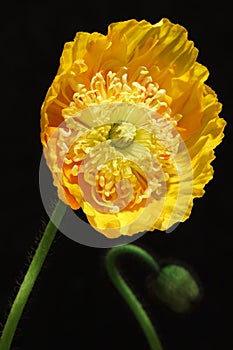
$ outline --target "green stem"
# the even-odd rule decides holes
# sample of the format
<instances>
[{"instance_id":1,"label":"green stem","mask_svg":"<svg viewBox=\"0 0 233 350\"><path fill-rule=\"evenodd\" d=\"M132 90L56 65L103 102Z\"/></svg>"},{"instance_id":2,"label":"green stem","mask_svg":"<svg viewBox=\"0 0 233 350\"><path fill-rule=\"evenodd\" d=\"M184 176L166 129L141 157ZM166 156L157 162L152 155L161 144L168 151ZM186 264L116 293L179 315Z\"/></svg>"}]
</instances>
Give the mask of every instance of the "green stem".
<instances>
[{"instance_id":1,"label":"green stem","mask_svg":"<svg viewBox=\"0 0 233 350\"><path fill-rule=\"evenodd\" d=\"M140 325L145 335L150 346L151 350L162 350L162 346L160 342L159 338L150 320L142 306L132 291L121 276L116 266L116 260L123 254L134 254L143 260L157 273L159 272L159 266L151 256L147 252L140 248L136 246L132 245L126 245L113 248L109 251L106 257L106 264L108 273L113 283L117 289L131 309Z\"/></svg>"},{"instance_id":2,"label":"green stem","mask_svg":"<svg viewBox=\"0 0 233 350\"><path fill-rule=\"evenodd\" d=\"M0 350L9 350L16 330L18 324L30 294L44 262L53 241L55 237L57 231L57 227L52 223L55 222L58 227L65 213L67 206L63 202L59 201L56 206L39 244L37 248L34 256L30 264L27 272L19 289L15 299L13 303L9 314L2 333L0 340Z\"/></svg>"}]
</instances>

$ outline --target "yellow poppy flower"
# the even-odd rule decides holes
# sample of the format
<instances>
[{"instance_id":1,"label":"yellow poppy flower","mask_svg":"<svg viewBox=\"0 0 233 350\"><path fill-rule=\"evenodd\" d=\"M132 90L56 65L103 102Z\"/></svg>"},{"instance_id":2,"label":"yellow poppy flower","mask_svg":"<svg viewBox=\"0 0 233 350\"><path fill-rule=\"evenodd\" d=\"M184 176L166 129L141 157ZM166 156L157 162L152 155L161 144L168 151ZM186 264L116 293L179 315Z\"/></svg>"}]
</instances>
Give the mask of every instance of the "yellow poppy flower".
<instances>
[{"instance_id":1,"label":"yellow poppy flower","mask_svg":"<svg viewBox=\"0 0 233 350\"><path fill-rule=\"evenodd\" d=\"M187 32L182 26L172 23L167 19L164 19L153 25L144 20L139 22L134 20L110 24L107 34L77 32L74 41L65 44L57 74L47 94L41 110L41 138L47 163L53 175L55 185L58 189L58 196L73 209L82 208L92 226L98 231L110 238L133 234L147 230L166 230L177 222L186 220L190 215L194 198L204 195L204 187L213 176L213 170L210 164L214 157L214 148L221 142L225 121L218 116L221 110L221 106L214 91L204 83L208 77L208 70L202 65L196 62L198 51L187 37Z\"/></svg>"}]
</instances>

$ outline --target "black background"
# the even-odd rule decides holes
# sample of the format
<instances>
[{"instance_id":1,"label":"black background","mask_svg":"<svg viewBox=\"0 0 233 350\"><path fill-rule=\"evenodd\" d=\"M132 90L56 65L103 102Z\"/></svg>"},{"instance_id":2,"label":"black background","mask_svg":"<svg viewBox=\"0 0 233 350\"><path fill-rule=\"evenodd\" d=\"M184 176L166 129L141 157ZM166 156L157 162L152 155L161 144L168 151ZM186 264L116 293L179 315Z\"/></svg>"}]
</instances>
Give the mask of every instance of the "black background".
<instances>
[{"instance_id":1,"label":"black background","mask_svg":"<svg viewBox=\"0 0 233 350\"><path fill-rule=\"evenodd\" d=\"M181 225L172 233L167 235L159 232L149 233L134 243L147 249L161 261L169 259L187 264L199 277L203 292L202 301L193 312L185 315L176 315L160 306L152 304L146 292L144 270L140 263L129 260L124 269L136 292L150 316L158 331L165 350L188 349L232 349L232 265L232 172L231 168L232 158L232 64L233 60L232 43L233 32L231 3L227 1L213 3L192 1L182 2L162 1L144 2L84 2L67 0L62 2L50 1L46 2L34 1L9 2L5 4L0 24L1 30L1 127L0 131L1 151L1 180L0 184L1 202L0 269L0 316L2 323L17 281L26 270L26 260L37 235L48 218L41 202L38 183L38 169L42 151L39 135L40 108L48 88L56 73L64 43L73 39L77 31L99 32L106 34L108 23L132 18L145 19L154 23L165 17L186 27L199 52L198 61L208 67L210 75L207 83L216 91L223 106L221 116L228 120L224 141L217 148L213 164L215 171L214 179L206 186L205 197L196 200L190 219ZM12 348L25 350L70 349L149 349L145 338L128 308L107 278L104 263L106 249L97 249L79 245L59 232L21 320Z\"/></svg>"}]
</instances>

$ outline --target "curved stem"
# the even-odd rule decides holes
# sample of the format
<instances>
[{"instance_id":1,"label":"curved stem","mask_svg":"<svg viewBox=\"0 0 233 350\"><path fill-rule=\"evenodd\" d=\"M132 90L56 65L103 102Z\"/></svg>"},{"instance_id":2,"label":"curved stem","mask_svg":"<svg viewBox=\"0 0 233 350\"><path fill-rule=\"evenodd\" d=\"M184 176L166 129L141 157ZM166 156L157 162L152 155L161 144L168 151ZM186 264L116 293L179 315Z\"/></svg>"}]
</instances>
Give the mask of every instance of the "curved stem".
<instances>
[{"instance_id":1,"label":"curved stem","mask_svg":"<svg viewBox=\"0 0 233 350\"><path fill-rule=\"evenodd\" d=\"M0 350L9 350L16 330L17 326L22 314L30 294L44 262L53 241L55 237L57 231L57 227L52 223L55 222L59 225L65 213L67 206L63 202L59 201L56 206L39 244L37 248L33 258L30 264L27 272L19 289L15 299L13 303L9 314L2 333L0 340Z\"/></svg>"},{"instance_id":2,"label":"curved stem","mask_svg":"<svg viewBox=\"0 0 233 350\"><path fill-rule=\"evenodd\" d=\"M162 350L162 346L160 342L159 338L148 316L140 303L132 291L121 276L116 266L116 260L123 254L134 254L146 262L157 274L159 271L159 266L151 256L147 252L140 248L136 246L132 245L126 245L113 248L109 251L106 257L106 264L108 273L113 283L131 309L140 325L145 335L150 346L151 350Z\"/></svg>"}]
</instances>

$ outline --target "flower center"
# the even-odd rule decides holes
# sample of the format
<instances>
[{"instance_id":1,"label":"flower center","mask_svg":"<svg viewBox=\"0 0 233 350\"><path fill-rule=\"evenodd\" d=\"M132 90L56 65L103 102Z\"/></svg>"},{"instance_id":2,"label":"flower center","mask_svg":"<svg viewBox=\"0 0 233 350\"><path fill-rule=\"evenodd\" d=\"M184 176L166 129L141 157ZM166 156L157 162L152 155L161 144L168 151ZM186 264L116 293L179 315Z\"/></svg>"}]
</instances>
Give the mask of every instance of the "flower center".
<instances>
[{"instance_id":1,"label":"flower center","mask_svg":"<svg viewBox=\"0 0 233 350\"><path fill-rule=\"evenodd\" d=\"M118 148L122 149L128 147L133 141L136 135L136 127L131 123L126 122L122 122L120 123L116 123L112 124L111 129L109 133L109 137L112 141L112 145Z\"/></svg>"},{"instance_id":2,"label":"flower center","mask_svg":"<svg viewBox=\"0 0 233 350\"><path fill-rule=\"evenodd\" d=\"M100 212L117 213L126 210L137 210L139 204L142 208L155 199L162 203L164 190L170 177L175 181L177 172L174 158L179 148L179 140L174 128L182 115L173 115L170 105L170 99L165 90L159 88L158 84L154 82L146 67L139 67L135 74L128 76L127 68L122 67L118 72L106 71L97 72L92 78L90 82L85 84L77 83L73 99L69 106L62 110L65 126L69 132L61 130L59 146L64 157L63 169L64 173L63 179L64 187L68 185L70 193L75 196L85 212L92 212L90 206Z\"/></svg>"},{"instance_id":3,"label":"flower center","mask_svg":"<svg viewBox=\"0 0 233 350\"><path fill-rule=\"evenodd\" d=\"M73 118L67 118L65 126L69 132L61 130L58 146L64 150L63 178L64 184L68 183L72 184L71 190L79 198L84 198L84 202L89 204L99 212L117 213L123 210L132 210L139 205L144 206L150 202L151 198L161 199L170 174L176 176L176 169L173 159L179 147L179 140L175 137L173 125L150 109L133 104L115 102L98 106L94 105L75 114Z\"/></svg>"}]
</instances>

